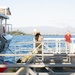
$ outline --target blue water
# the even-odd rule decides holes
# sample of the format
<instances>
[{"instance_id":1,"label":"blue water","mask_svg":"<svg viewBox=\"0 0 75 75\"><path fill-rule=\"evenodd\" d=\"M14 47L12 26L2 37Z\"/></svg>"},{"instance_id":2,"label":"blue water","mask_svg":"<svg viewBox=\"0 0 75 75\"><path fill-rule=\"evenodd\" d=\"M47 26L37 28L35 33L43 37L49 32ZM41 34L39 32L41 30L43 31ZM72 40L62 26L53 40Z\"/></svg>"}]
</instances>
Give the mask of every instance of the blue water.
<instances>
[{"instance_id":1,"label":"blue water","mask_svg":"<svg viewBox=\"0 0 75 75\"><path fill-rule=\"evenodd\" d=\"M20 35L16 36L13 36L13 37L12 41L11 41L8 49L2 52L5 54L14 54L15 50L14 52L15 48L15 44L18 42L26 42L33 41L34 36L28 35L22 36L24 35ZM14 57L10 56L9 57L3 56L5 57L0 57L0 62L3 62L14 63L15 59ZM42 37L47 38L64 38L64 36L53 36L47 35L46 37L46 35ZM22 45L22 47L26 47L24 46L28 47L26 46L31 47L32 47L32 44L28 45ZM75 38L75 36L72 37ZM53 46L53 45L52 44L52 46ZM18 48L18 47L17 46L17 48Z\"/></svg>"}]
</instances>

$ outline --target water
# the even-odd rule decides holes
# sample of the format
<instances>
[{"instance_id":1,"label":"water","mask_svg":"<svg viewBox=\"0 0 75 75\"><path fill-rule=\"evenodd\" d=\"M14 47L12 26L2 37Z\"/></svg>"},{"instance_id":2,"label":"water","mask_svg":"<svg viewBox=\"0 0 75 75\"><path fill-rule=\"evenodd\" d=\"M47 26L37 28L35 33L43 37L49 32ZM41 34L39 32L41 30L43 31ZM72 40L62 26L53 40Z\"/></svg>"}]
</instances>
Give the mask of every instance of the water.
<instances>
[{"instance_id":1,"label":"water","mask_svg":"<svg viewBox=\"0 0 75 75\"><path fill-rule=\"evenodd\" d=\"M28 42L33 41L34 36L28 35L22 36L24 35L20 35L16 36L13 36L13 37L12 41L11 41L8 49L2 52L5 54L11 54L15 53L14 49L15 51L15 44L18 42ZM0 57L0 62L4 62L2 61L10 63L14 63L15 59L15 58L11 56L7 57L6 56L4 57ZM64 36L45 36L47 35L43 36L45 38L64 38ZM34 45L30 44L31 45L26 45L22 44L22 48L25 47L30 47L30 48ZM29 53L27 52L29 51L25 52L25 53ZM75 38L75 36L72 37ZM53 45L52 46L53 48ZM18 46L17 47L18 49Z\"/></svg>"}]
</instances>

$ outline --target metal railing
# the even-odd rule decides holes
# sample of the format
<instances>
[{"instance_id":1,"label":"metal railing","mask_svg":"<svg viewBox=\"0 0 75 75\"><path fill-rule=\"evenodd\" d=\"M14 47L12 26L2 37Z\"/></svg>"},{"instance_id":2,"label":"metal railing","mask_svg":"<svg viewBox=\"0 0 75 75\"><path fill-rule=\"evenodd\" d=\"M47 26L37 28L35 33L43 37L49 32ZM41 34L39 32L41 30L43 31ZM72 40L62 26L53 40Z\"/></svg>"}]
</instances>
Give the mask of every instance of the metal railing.
<instances>
[{"instance_id":1,"label":"metal railing","mask_svg":"<svg viewBox=\"0 0 75 75\"><path fill-rule=\"evenodd\" d=\"M15 63L16 61L16 60L24 56L25 55L29 54L28 53L33 51L35 53L34 56L37 52L38 53L39 46L42 45L42 49L41 47L42 52L41 56L43 56L43 54L54 54L52 55L57 54L64 54L62 53L74 55L75 51L75 38L70 39L72 40L70 44L70 47L68 48L64 38L44 38L42 42L40 43L38 47L35 47L35 42L36 44L35 40L33 43L33 41L29 42L17 42L14 47L16 47L13 49L15 49L13 53L15 54L0 54L0 56L14 56L15 58ZM39 42L38 41L38 43L39 43Z\"/></svg>"},{"instance_id":2,"label":"metal railing","mask_svg":"<svg viewBox=\"0 0 75 75\"><path fill-rule=\"evenodd\" d=\"M54 53L52 54L57 53L61 53L59 54L64 53L68 54L66 53L70 54L68 53L74 53L75 51L75 38L72 38L71 41L70 45L68 46L66 43L64 38L44 38L43 43L43 47L45 47L46 47L46 51L44 48L43 49L46 53L48 50L48 53Z\"/></svg>"}]
</instances>

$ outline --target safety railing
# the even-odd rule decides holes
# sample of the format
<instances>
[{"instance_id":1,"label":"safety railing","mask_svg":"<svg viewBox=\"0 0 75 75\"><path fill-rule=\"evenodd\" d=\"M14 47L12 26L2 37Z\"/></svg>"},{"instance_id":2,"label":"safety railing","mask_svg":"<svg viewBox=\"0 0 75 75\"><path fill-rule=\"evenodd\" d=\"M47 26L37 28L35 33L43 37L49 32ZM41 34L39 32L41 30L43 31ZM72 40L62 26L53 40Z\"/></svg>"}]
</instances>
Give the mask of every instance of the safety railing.
<instances>
[{"instance_id":1,"label":"safety railing","mask_svg":"<svg viewBox=\"0 0 75 75\"><path fill-rule=\"evenodd\" d=\"M54 53L52 54L57 53L61 53L59 54L64 53L69 53L67 54L71 53L75 53L75 38L73 38L72 37L71 42L68 46L66 43L64 38L44 38L42 45L43 43L43 49L42 47L43 51L42 49L43 53Z\"/></svg>"},{"instance_id":2,"label":"safety railing","mask_svg":"<svg viewBox=\"0 0 75 75\"><path fill-rule=\"evenodd\" d=\"M70 54L75 53L75 38L72 38L71 41L70 45L68 46L66 43L64 38L44 38L42 42L41 43L39 42L34 42L36 41L32 42L34 41L28 42L17 42L15 45L15 52L13 53L18 54L26 54L32 51L35 51L35 53L38 53L39 47L41 45L42 45L41 48L42 54L63 54L64 53L68 54L72 53ZM20 56L17 57L16 55L15 60L15 61L19 58L21 58L21 56L19 57ZM40 43L36 48L36 45L35 47L36 43Z\"/></svg>"},{"instance_id":3,"label":"safety railing","mask_svg":"<svg viewBox=\"0 0 75 75\"><path fill-rule=\"evenodd\" d=\"M15 47L15 49L13 53L15 53L12 55L16 54L20 54L18 55L23 54L27 54L32 51L35 51L33 52L38 53L39 46L42 45L41 52L42 50L42 54L64 54L62 53L70 54L74 54L75 52L75 38L72 38L71 40L70 47L68 47L66 43L64 38L44 38L42 42L40 43L38 47L35 47L35 42L36 44L35 40L33 43L33 41L29 42L17 42L14 47ZM16 60L24 56L15 56L15 63L16 61ZM7 56L6 53L5 56ZM39 43L39 42L38 41L38 43ZM10 55L9 54L9 56L10 56Z\"/></svg>"},{"instance_id":4,"label":"safety railing","mask_svg":"<svg viewBox=\"0 0 75 75\"><path fill-rule=\"evenodd\" d=\"M33 41L29 42L17 42L15 45L15 54L26 54L32 51L36 52L34 53L38 53L38 51L41 44L42 46L41 45L42 56L41 54L43 60L43 54L65 54L63 53L67 54L71 54L75 53L75 39L73 38L72 37L71 42L69 46L67 45L64 38L44 38L42 42L41 43L40 42L34 42L36 41L32 42ZM17 59L18 61L18 59L24 57L22 56L15 56L15 63ZM36 43L40 43L38 46L36 48Z\"/></svg>"}]
</instances>

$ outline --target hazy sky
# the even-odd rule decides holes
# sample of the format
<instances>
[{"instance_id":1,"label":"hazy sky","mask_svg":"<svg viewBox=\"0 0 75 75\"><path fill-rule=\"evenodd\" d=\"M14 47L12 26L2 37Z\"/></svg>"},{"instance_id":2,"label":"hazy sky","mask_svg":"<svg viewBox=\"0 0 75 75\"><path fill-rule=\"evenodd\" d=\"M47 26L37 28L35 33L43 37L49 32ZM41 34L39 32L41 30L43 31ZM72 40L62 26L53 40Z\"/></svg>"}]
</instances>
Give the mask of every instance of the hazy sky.
<instances>
[{"instance_id":1,"label":"hazy sky","mask_svg":"<svg viewBox=\"0 0 75 75\"><path fill-rule=\"evenodd\" d=\"M19 27L32 26L58 26L62 27L63 26L74 26L75 24L75 0L0 0L0 6L8 6L10 8L12 15L10 17L10 22L8 23L12 23L15 28L15 26Z\"/></svg>"}]
</instances>

